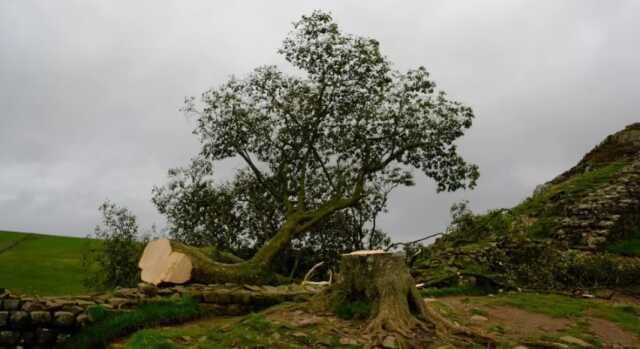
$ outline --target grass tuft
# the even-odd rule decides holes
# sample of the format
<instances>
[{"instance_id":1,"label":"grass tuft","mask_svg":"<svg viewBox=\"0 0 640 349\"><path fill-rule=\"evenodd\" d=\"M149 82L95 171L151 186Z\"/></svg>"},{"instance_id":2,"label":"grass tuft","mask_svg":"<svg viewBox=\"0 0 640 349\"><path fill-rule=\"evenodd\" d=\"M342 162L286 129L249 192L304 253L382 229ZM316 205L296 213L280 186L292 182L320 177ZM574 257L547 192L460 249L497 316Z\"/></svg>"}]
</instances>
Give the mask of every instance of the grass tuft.
<instances>
[{"instance_id":1,"label":"grass tuft","mask_svg":"<svg viewBox=\"0 0 640 349\"><path fill-rule=\"evenodd\" d=\"M143 304L139 306L133 311L120 313L106 313L94 308L92 316L98 315L99 320L90 325L61 345L61 348L103 348L113 340L129 334L146 327L180 323L201 316L202 312L199 307L197 302L190 298L184 298L177 301L159 301Z\"/></svg>"}]
</instances>

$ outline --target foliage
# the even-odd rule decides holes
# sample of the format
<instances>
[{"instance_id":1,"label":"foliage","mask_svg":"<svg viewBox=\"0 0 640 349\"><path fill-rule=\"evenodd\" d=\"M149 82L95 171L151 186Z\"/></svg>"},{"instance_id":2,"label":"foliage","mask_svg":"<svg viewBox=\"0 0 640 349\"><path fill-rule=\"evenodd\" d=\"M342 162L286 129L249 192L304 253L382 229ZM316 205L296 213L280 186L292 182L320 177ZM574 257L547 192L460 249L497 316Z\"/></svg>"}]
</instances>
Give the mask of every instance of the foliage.
<instances>
[{"instance_id":1,"label":"foliage","mask_svg":"<svg viewBox=\"0 0 640 349\"><path fill-rule=\"evenodd\" d=\"M274 66L261 66L244 78L233 77L227 82L202 94L201 99L187 98L183 111L196 117L195 135L199 137L201 150L196 163L206 174L190 182L206 182L211 163L230 158L241 158L246 165L231 183L211 185L206 191L222 203L229 199L220 192L231 191L230 216L221 215L220 222L232 217L251 218L240 214L243 208L258 203L268 203L266 220L254 221L260 226L256 238L256 253L245 263L262 268L271 266L275 258L295 240L306 242L304 235L318 236L318 228L338 212L342 212L345 218L365 212L365 222L371 222L367 208L378 206L374 203L396 186L413 184L412 169L417 169L436 181L439 192L474 187L479 174L477 166L467 163L459 154L455 143L472 124L474 116L471 108L448 98L444 92L437 91L425 68L419 67L403 73L392 69L391 62L380 52L377 40L342 33L329 14L316 11L294 23L294 30L288 35L279 51L298 74L289 76ZM161 188L156 203L171 218L180 216L182 211L174 211L171 205L180 202L180 197L166 199ZM204 229L197 218L190 218L179 234L200 234ZM228 244L243 240L251 224L245 224L237 234L221 230L213 233L222 236L233 235ZM247 199L233 190L242 181L260 189L249 192ZM200 206L185 204L187 215L193 217L202 208L215 210L210 202ZM273 225L268 211L279 217ZM264 207L257 210L263 218Z\"/></svg>"},{"instance_id":2,"label":"foliage","mask_svg":"<svg viewBox=\"0 0 640 349\"><path fill-rule=\"evenodd\" d=\"M232 181L217 185L213 179L213 169L210 163L201 158L195 158L189 167L169 170L169 182L162 187L154 187L152 200L160 212L167 217L172 237L177 240L190 245L201 246L213 245L243 258L249 258L273 236L284 222L285 216L277 208L277 204L264 188L247 172L239 172ZM380 193L375 199L346 210L336 213L314 227L311 232L292 240L290 246L279 254L273 263L273 270L293 276L300 276L318 261L324 261L326 269L336 268L340 255L354 250L382 248L389 243L389 238L375 226L377 215L386 208L387 193Z\"/></svg>"},{"instance_id":3,"label":"foliage","mask_svg":"<svg viewBox=\"0 0 640 349\"><path fill-rule=\"evenodd\" d=\"M0 253L0 285L9 289L15 293L24 293L30 295L50 296L80 294L88 292L82 283L83 273L81 259L86 247L95 248L101 243L97 240L69 237L45 235L29 233L8 232L2 231L0 235L0 249L12 246Z\"/></svg>"},{"instance_id":4,"label":"foliage","mask_svg":"<svg viewBox=\"0 0 640 349\"><path fill-rule=\"evenodd\" d=\"M567 255L565 259L559 266L564 269L559 275L560 282L566 285L574 285L574 287L616 287L620 288L637 286L640 275L640 259L636 258L626 258L608 254L606 253L593 255L573 253Z\"/></svg>"},{"instance_id":5,"label":"foliage","mask_svg":"<svg viewBox=\"0 0 640 349\"><path fill-rule=\"evenodd\" d=\"M527 235L532 238L539 239L546 239L552 237L552 233L557 225L556 221L549 217L540 217L542 218L535 219L533 223L527 227Z\"/></svg>"},{"instance_id":6,"label":"foliage","mask_svg":"<svg viewBox=\"0 0 640 349\"><path fill-rule=\"evenodd\" d=\"M535 241L522 237L511 237L501 240L495 249L486 254L488 270L506 276L513 284L533 289L593 288L604 287L612 287L616 288L633 287L640 278L640 259L634 258L626 258L604 253L593 254L574 251L567 251L554 247L552 241Z\"/></svg>"},{"instance_id":7,"label":"foliage","mask_svg":"<svg viewBox=\"0 0 640 349\"><path fill-rule=\"evenodd\" d=\"M628 238L613 243L607 246L607 251L613 254L632 257L640 257L640 224L632 231Z\"/></svg>"},{"instance_id":8,"label":"foliage","mask_svg":"<svg viewBox=\"0 0 640 349\"><path fill-rule=\"evenodd\" d=\"M203 314L197 302L190 298L183 298L177 301L172 301L166 300L147 303L139 305L135 310L129 312L115 313L103 316L103 318L86 327L79 333L72 337L61 346L61 348L103 348L115 339L131 333L143 328L153 326L174 324L193 319Z\"/></svg>"},{"instance_id":9,"label":"foliage","mask_svg":"<svg viewBox=\"0 0 640 349\"><path fill-rule=\"evenodd\" d=\"M441 245L449 245L455 247L466 244L479 242L489 237L494 238L504 236L511 232L514 222L514 217L509 210L501 209L490 210L485 214L474 214L468 207L468 201L463 201L452 205L450 210L451 214L451 222L442 238L436 242Z\"/></svg>"},{"instance_id":10,"label":"foliage","mask_svg":"<svg viewBox=\"0 0 640 349\"><path fill-rule=\"evenodd\" d=\"M139 270L137 265L148 237L140 237L135 216L127 208L119 207L113 203L106 201L98 208L102 214L102 224L95 227L95 237L102 242L93 248L88 248L83 255L82 262L85 272L85 286L100 289L109 289L117 286L128 287L135 286L139 280Z\"/></svg>"}]
</instances>

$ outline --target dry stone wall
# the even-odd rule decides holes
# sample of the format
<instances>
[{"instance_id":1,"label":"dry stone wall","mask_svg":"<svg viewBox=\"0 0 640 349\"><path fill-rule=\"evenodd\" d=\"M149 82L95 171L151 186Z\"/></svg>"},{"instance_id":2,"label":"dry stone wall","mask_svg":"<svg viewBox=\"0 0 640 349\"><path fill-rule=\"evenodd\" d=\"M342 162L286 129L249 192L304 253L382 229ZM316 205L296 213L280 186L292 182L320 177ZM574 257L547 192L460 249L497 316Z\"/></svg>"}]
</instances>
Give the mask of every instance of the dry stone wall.
<instances>
[{"instance_id":1,"label":"dry stone wall","mask_svg":"<svg viewBox=\"0 0 640 349\"><path fill-rule=\"evenodd\" d=\"M567 207L564 217L560 220L560 226L553 236L558 240L566 241L571 245L576 245L591 250L598 250L611 241L617 239L616 232L626 229L627 220L634 218L640 220L640 158L624 168L610 184L592 192L575 204Z\"/></svg>"},{"instance_id":2,"label":"dry stone wall","mask_svg":"<svg viewBox=\"0 0 640 349\"><path fill-rule=\"evenodd\" d=\"M0 289L0 349L30 349L51 348L57 343L61 343L82 328L93 321L88 310L92 307L99 306L116 311L126 311L141 303L164 298L178 298L187 295L197 300L203 308L220 315L238 315L286 301L303 300L320 291L318 287L297 285L273 286L260 286L227 284L223 285L195 285L160 288L147 284L140 284L138 288L119 289L109 293L98 293L80 296L58 297L30 297L13 295L6 290Z\"/></svg>"}]
</instances>

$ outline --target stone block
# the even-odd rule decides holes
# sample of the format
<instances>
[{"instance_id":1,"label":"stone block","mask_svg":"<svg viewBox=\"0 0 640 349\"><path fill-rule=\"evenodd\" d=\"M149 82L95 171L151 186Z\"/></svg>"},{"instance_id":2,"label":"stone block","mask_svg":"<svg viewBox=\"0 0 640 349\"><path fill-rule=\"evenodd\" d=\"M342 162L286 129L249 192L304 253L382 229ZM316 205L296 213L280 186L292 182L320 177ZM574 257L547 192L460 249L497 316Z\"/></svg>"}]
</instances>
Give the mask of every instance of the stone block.
<instances>
[{"instance_id":1,"label":"stone block","mask_svg":"<svg viewBox=\"0 0 640 349\"><path fill-rule=\"evenodd\" d=\"M59 327L69 327L73 326L75 322L75 318L74 314L70 312L59 311L54 313L54 324Z\"/></svg>"},{"instance_id":2,"label":"stone block","mask_svg":"<svg viewBox=\"0 0 640 349\"><path fill-rule=\"evenodd\" d=\"M10 312L10 323L11 327L22 329L28 327L30 323L30 316L28 312L24 311L14 311Z\"/></svg>"},{"instance_id":3,"label":"stone block","mask_svg":"<svg viewBox=\"0 0 640 349\"><path fill-rule=\"evenodd\" d=\"M45 304L38 302L28 301L30 302L24 302L24 304L22 304L22 310L29 312L36 311L41 311L46 309L46 308Z\"/></svg>"},{"instance_id":4,"label":"stone block","mask_svg":"<svg viewBox=\"0 0 640 349\"><path fill-rule=\"evenodd\" d=\"M50 312L46 311L33 311L35 312L31 312L31 320L34 325L48 325L51 321L51 317L52 319Z\"/></svg>"},{"instance_id":5,"label":"stone block","mask_svg":"<svg viewBox=\"0 0 640 349\"><path fill-rule=\"evenodd\" d=\"M0 311L0 328L7 326L9 322L9 312L7 311Z\"/></svg>"},{"instance_id":6,"label":"stone block","mask_svg":"<svg viewBox=\"0 0 640 349\"><path fill-rule=\"evenodd\" d=\"M6 310L18 310L20 309L21 301L18 299L4 299L3 302L3 309Z\"/></svg>"}]
</instances>

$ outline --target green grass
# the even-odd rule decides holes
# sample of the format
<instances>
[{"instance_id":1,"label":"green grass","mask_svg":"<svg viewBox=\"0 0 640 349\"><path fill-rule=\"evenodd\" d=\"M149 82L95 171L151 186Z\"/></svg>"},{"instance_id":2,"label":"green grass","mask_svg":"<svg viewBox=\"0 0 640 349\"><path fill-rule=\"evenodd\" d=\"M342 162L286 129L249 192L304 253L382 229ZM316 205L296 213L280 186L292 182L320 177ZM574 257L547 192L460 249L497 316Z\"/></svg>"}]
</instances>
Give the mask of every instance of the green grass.
<instances>
[{"instance_id":1,"label":"green grass","mask_svg":"<svg viewBox=\"0 0 640 349\"><path fill-rule=\"evenodd\" d=\"M640 307L626 304L614 304L601 301L570 297L552 294L520 293L505 293L495 297L483 299L482 302L488 305L506 305L515 307L529 311L545 314L552 317L567 318L579 318L587 316L591 316L605 319L613 322L628 330L640 335Z\"/></svg>"},{"instance_id":2,"label":"green grass","mask_svg":"<svg viewBox=\"0 0 640 349\"><path fill-rule=\"evenodd\" d=\"M52 295L64 295L85 293L89 291L82 285L82 278L81 257L83 250L96 241L84 238L66 237L1 231L0 236L0 251L5 247L11 247L0 253L0 287L7 288L16 293L47 296Z\"/></svg>"},{"instance_id":3,"label":"green grass","mask_svg":"<svg viewBox=\"0 0 640 349\"><path fill-rule=\"evenodd\" d=\"M279 309L287 308L291 305L280 305L261 313L255 313L240 317L214 317L177 327L150 329L145 329L134 334L125 344L124 349L167 349L182 348L197 349L252 348L296 349L309 348L360 348L360 345L340 345L340 331L334 322L314 324L302 327L294 324L289 324L283 319L270 320L267 314L277 314Z\"/></svg>"},{"instance_id":4,"label":"green grass","mask_svg":"<svg viewBox=\"0 0 640 349\"><path fill-rule=\"evenodd\" d=\"M178 301L174 301L166 300L143 304L139 306L134 310L130 312L101 314L102 318L89 326L85 328L62 345L61 348L103 348L111 342L116 339L134 332L140 329L153 326L175 324L196 318L203 315L197 302L189 298L184 298ZM159 346L156 348L172 348L165 346ZM145 343L146 339L137 340Z\"/></svg>"},{"instance_id":5,"label":"green grass","mask_svg":"<svg viewBox=\"0 0 640 349\"><path fill-rule=\"evenodd\" d=\"M198 326L191 328L150 329L137 332L126 344L125 349L149 349L192 348L212 349L231 348L280 348L284 349L309 347L314 339L312 331L306 332L269 321L263 314L250 314L241 320L234 323L230 326Z\"/></svg>"},{"instance_id":6,"label":"green grass","mask_svg":"<svg viewBox=\"0 0 640 349\"><path fill-rule=\"evenodd\" d=\"M495 292L497 290L490 288L483 288L475 286L451 286L453 287L439 288L426 288L421 291L422 296L436 298L440 297L453 296L482 296L491 293Z\"/></svg>"},{"instance_id":7,"label":"green grass","mask_svg":"<svg viewBox=\"0 0 640 349\"><path fill-rule=\"evenodd\" d=\"M610 182L610 180L626 166L627 162L616 162L580 175L574 176L563 182L553 185L540 194L529 198L513 209L513 213L517 215L524 214L533 216L537 216L543 214L548 203L562 200L573 201L589 192L593 191Z\"/></svg>"},{"instance_id":8,"label":"green grass","mask_svg":"<svg viewBox=\"0 0 640 349\"><path fill-rule=\"evenodd\" d=\"M138 332L127 342L126 349L174 349L178 348L175 344L168 339L162 336L158 335L159 331L155 330L143 330Z\"/></svg>"}]
</instances>

